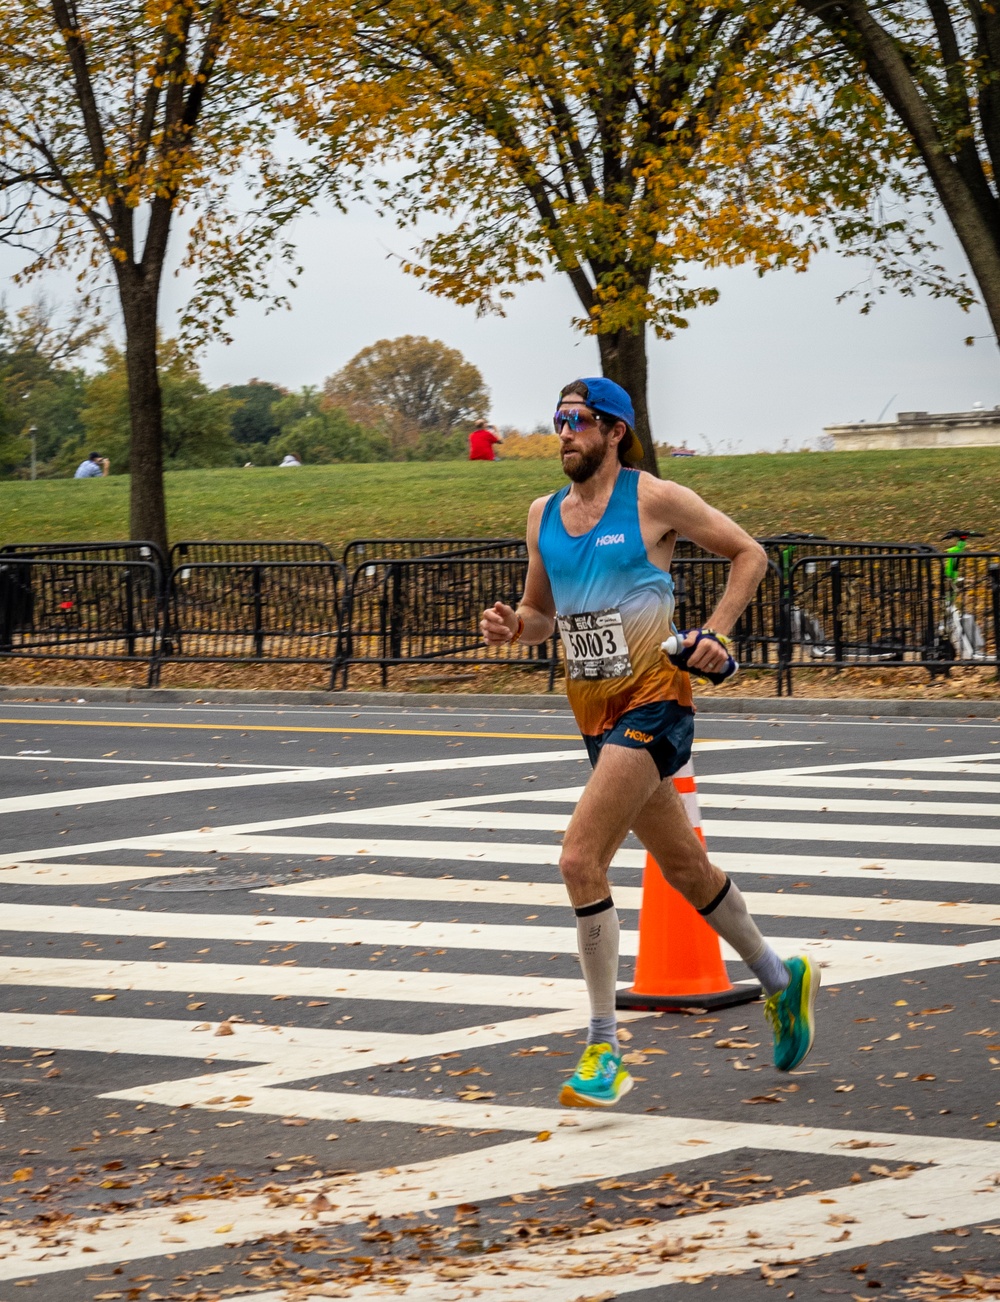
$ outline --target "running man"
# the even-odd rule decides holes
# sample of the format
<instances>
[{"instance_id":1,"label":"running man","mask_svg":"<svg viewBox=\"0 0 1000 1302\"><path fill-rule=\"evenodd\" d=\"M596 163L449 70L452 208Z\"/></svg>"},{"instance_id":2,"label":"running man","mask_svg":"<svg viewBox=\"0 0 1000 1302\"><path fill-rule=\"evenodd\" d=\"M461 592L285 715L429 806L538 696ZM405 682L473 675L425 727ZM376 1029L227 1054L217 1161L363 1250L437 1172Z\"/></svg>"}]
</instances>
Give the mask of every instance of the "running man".
<instances>
[{"instance_id":1,"label":"running man","mask_svg":"<svg viewBox=\"0 0 1000 1302\"><path fill-rule=\"evenodd\" d=\"M588 1044L573 1075L562 1087L560 1102L569 1107L613 1106L633 1083L622 1063L615 1009L619 951L619 923L607 877L610 862L630 828L654 857L667 879L738 953L766 991L765 1013L773 1029L775 1066L787 1072L799 1064L812 1046L814 1005L820 971L807 956L783 961L762 937L736 884L709 860L689 822L671 778L690 758L695 728L690 679L660 649L672 632L673 586L668 570L678 534L731 561L728 584L706 627L688 633L684 645L698 644L688 663L694 670L722 671L727 661L727 635L754 595L767 566L764 551L740 526L685 487L630 468L642 459L631 400L624 389L605 378L585 378L563 388L554 421L569 486L530 505L527 529L529 561L524 595L516 610L499 602L482 614L481 631L488 644L544 642L559 624L567 662L567 694L594 769L566 831L559 867L576 915L580 961L590 1000Z\"/></svg>"}]
</instances>

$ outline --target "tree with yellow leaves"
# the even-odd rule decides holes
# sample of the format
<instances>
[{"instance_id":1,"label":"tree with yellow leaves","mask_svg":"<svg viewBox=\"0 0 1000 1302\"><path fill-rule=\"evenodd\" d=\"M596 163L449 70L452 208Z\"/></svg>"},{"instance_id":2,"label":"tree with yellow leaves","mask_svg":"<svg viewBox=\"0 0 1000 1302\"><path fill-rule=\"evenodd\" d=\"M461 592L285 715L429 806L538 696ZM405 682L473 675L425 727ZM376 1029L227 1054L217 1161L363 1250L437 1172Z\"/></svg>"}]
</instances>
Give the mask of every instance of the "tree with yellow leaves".
<instances>
[{"instance_id":1,"label":"tree with yellow leaves","mask_svg":"<svg viewBox=\"0 0 1000 1302\"><path fill-rule=\"evenodd\" d=\"M376 142L384 167L375 194L405 224L422 216L448 220L404 264L433 292L484 311L500 309L515 287L555 268L569 277L581 310L574 324L596 338L603 372L632 393L647 470L657 471L647 407L647 328L664 338L686 325L690 311L717 298L699 270L749 263L761 273L780 266L802 269L835 230L871 225L871 205L887 189L906 187L895 160L900 148L877 97L855 76L837 82L840 66L811 41L802 12L783 0L442 0L429 7L398 0L355 0L351 26L341 24L337 35L351 55L353 74L325 80L322 99L313 99L308 129L321 132L324 116L339 125L330 134L330 162L347 158L361 136ZM341 129L349 103L355 133Z\"/></svg>"},{"instance_id":2,"label":"tree with yellow leaves","mask_svg":"<svg viewBox=\"0 0 1000 1302\"><path fill-rule=\"evenodd\" d=\"M308 189L300 173L279 169L270 150L284 68L276 51L298 16L293 0L83 0L0 0L0 200L0 240L29 251L25 276L60 267L115 286L124 334L130 416L131 536L167 545L167 526L163 487L163 409L157 370L157 315L170 238L187 238L182 263L199 277L185 316L189 340L209 338L239 300L260 294L261 267L274 250L290 251L277 237ZM241 214L227 201L236 182L249 197ZM175 231L182 214L187 230Z\"/></svg>"}]
</instances>

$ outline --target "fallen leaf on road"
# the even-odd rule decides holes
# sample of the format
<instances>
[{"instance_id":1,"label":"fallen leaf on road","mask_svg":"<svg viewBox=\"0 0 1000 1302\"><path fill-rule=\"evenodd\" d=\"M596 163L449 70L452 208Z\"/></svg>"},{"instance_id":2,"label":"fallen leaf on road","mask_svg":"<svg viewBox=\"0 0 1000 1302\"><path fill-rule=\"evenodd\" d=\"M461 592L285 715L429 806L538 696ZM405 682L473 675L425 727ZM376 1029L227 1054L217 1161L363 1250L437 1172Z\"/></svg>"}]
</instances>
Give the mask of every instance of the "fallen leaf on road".
<instances>
[{"instance_id":1,"label":"fallen leaf on road","mask_svg":"<svg viewBox=\"0 0 1000 1302\"><path fill-rule=\"evenodd\" d=\"M771 1284L777 1281L795 1276L799 1273L799 1268L795 1266L770 1266L765 1263L761 1264L761 1277L766 1280Z\"/></svg>"},{"instance_id":2,"label":"fallen leaf on road","mask_svg":"<svg viewBox=\"0 0 1000 1302\"><path fill-rule=\"evenodd\" d=\"M676 1240L668 1238L657 1245L653 1246L652 1251L663 1260L683 1254L685 1250L685 1244L683 1240L679 1239Z\"/></svg>"}]
</instances>

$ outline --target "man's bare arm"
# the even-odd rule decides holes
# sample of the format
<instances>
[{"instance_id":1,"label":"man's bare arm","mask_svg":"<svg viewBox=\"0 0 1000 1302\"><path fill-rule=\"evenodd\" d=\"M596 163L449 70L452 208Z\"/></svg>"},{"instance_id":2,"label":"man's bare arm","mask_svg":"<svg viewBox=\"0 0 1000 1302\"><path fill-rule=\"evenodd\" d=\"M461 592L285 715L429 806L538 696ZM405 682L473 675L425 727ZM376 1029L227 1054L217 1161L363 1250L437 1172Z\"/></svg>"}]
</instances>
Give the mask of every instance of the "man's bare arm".
<instances>
[{"instance_id":1,"label":"man's bare arm","mask_svg":"<svg viewBox=\"0 0 1000 1302\"><path fill-rule=\"evenodd\" d=\"M483 612L480 626L485 641L490 645L498 645L512 641L517 634L519 620L524 622L519 640L529 644L541 643L551 636L554 629L555 605L538 546L539 529L546 498L541 498L533 502L529 511L527 532L528 568L523 596L516 609L499 602Z\"/></svg>"},{"instance_id":2,"label":"man's bare arm","mask_svg":"<svg viewBox=\"0 0 1000 1302\"><path fill-rule=\"evenodd\" d=\"M752 599L767 569L767 556L762 547L732 519L708 504L691 490L670 481L659 481L645 474L641 481L643 513L664 534L673 529L706 550L731 560L726 587L705 625L724 635L731 633L737 621ZM725 662L725 651L710 642L703 640L689 661L692 669L720 670Z\"/></svg>"}]
</instances>

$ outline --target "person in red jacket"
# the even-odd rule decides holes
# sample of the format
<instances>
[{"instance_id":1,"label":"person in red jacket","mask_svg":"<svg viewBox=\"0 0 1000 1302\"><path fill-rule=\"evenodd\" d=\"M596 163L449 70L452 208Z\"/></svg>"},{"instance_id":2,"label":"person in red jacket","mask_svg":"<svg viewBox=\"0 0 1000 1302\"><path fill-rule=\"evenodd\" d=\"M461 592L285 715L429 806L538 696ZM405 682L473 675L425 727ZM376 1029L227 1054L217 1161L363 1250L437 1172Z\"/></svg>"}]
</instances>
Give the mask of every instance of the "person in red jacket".
<instances>
[{"instance_id":1,"label":"person in red jacket","mask_svg":"<svg viewBox=\"0 0 1000 1302\"><path fill-rule=\"evenodd\" d=\"M503 441L492 425L484 425L470 432L469 439L469 460L492 461L496 460L493 447Z\"/></svg>"}]
</instances>

